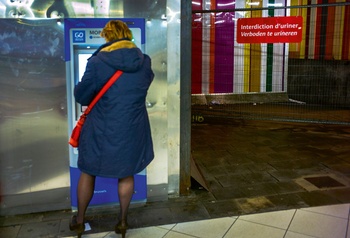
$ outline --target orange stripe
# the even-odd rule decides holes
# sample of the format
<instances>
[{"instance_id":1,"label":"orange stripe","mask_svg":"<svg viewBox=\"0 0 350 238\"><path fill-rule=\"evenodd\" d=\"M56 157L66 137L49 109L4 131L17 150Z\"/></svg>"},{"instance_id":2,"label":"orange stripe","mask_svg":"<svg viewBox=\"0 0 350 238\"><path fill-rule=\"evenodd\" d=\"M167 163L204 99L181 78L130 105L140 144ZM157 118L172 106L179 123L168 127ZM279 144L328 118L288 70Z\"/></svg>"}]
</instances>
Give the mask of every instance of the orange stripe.
<instances>
[{"instance_id":1,"label":"orange stripe","mask_svg":"<svg viewBox=\"0 0 350 238\"><path fill-rule=\"evenodd\" d=\"M319 7L315 8L316 13L316 17L315 28L316 28L315 33L315 41L313 46L314 48L314 59L319 59L320 57L321 31L322 23L321 25L322 19L322 7ZM317 3L318 4L322 4L322 0L318 0Z\"/></svg>"},{"instance_id":2,"label":"orange stripe","mask_svg":"<svg viewBox=\"0 0 350 238\"><path fill-rule=\"evenodd\" d=\"M289 57L292 58L299 58L300 54L300 43L290 43L289 46ZM300 10L302 9L298 8L292 8L290 11L290 16L299 16L301 15ZM300 4L300 0L296 1L293 1L291 2L291 6L299 6Z\"/></svg>"}]
</instances>

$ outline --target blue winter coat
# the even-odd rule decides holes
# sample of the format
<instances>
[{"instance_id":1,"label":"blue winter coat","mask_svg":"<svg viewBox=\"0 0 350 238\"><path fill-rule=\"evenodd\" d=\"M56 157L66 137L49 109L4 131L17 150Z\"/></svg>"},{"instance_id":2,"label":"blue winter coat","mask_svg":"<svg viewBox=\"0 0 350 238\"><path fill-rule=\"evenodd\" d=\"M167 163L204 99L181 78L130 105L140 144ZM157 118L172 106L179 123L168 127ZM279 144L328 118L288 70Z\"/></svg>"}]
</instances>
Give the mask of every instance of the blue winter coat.
<instances>
[{"instance_id":1,"label":"blue winter coat","mask_svg":"<svg viewBox=\"0 0 350 238\"><path fill-rule=\"evenodd\" d=\"M134 175L143 170L153 160L154 156L149 120L145 102L148 89L154 77L151 67L151 60L149 56L141 52L134 43L128 40L120 40L103 45L88 61L85 72L81 81L75 87L74 94L76 101L82 105L88 105L103 86L115 72L117 70L122 70L123 74L111 87L97 103L88 116L82 129L79 144L78 168L87 174L104 177L119 178L123 178L127 176Z\"/></svg>"}]
</instances>

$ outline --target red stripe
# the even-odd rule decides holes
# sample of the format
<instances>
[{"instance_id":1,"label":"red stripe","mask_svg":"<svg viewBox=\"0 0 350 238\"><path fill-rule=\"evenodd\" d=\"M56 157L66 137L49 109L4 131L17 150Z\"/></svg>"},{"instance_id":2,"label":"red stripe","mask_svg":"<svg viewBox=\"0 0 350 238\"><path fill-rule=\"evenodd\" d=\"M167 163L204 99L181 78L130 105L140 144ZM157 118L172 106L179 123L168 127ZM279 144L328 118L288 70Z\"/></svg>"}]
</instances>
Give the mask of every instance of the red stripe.
<instances>
[{"instance_id":1,"label":"red stripe","mask_svg":"<svg viewBox=\"0 0 350 238\"><path fill-rule=\"evenodd\" d=\"M310 23L311 9L309 8L307 8L307 13L306 24L305 28L306 26L305 37L305 59L308 59L309 57L309 49L310 33ZM312 3L309 0L308 4Z\"/></svg>"},{"instance_id":2,"label":"red stripe","mask_svg":"<svg viewBox=\"0 0 350 238\"><path fill-rule=\"evenodd\" d=\"M216 28L215 21L215 15L210 14L210 26L211 24L210 31L210 59L209 82L209 93L215 93L215 87L214 89L215 83L214 85L215 79L215 50L216 43L215 32ZM211 0L212 6L215 6L215 0ZM214 1L214 5L213 3Z\"/></svg>"},{"instance_id":3,"label":"red stripe","mask_svg":"<svg viewBox=\"0 0 350 238\"><path fill-rule=\"evenodd\" d=\"M198 94L202 93L202 26L202 20L203 14L193 14L192 19L192 70L191 74L192 82L192 94ZM199 6L193 4L193 10L201 10L202 8L201 2Z\"/></svg>"},{"instance_id":4,"label":"red stripe","mask_svg":"<svg viewBox=\"0 0 350 238\"><path fill-rule=\"evenodd\" d=\"M342 59L343 60L348 60L350 59L349 55L350 41L350 6L348 5L346 6L345 7L345 11L344 24L343 41ZM346 2L350 2L349 0Z\"/></svg>"},{"instance_id":5,"label":"red stripe","mask_svg":"<svg viewBox=\"0 0 350 238\"><path fill-rule=\"evenodd\" d=\"M326 43L325 56L324 56L326 60L330 60L333 59L333 49L334 33L335 15L335 7L329 7L328 10L327 22L326 37ZM329 0L329 3L334 3L337 1L333 0Z\"/></svg>"},{"instance_id":6,"label":"red stripe","mask_svg":"<svg viewBox=\"0 0 350 238\"><path fill-rule=\"evenodd\" d=\"M322 23L321 25L322 15L322 8L318 7L320 8L316 8L316 21L315 28L316 26L315 36L314 49L315 47L314 54L314 59L319 59L320 53L320 49L321 31ZM322 0L318 0L317 3L318 4L322 4Z\"/></svg>"}]
</instances>

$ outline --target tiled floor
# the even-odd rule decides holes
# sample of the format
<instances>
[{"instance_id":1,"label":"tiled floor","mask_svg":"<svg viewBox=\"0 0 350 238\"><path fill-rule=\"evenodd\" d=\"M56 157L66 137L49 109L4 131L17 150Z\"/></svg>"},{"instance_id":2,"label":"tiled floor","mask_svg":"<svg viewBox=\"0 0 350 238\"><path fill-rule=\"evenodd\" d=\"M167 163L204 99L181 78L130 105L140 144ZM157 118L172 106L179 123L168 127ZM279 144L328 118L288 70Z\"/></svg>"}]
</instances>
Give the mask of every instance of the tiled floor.
<instances>
[{"instance_id":1,"label":"tiled floor","mask_svg":"<svg viewBox=\"0 0 350 238\"><path fill-rule=\"evenodd\" d=\"M350 194L350 127L346 125L332 125L242 121L226 121L192 125L192 155L211 191L204 190L201 185L194 181L189 196L171 197L166 201L150 202L130 208L128 219L130 227L126 237L143 237L148 238L167 237L219 237L267 238L279 237L288 238L311 237L350 238L349 224ZM74 235L68 228L71 210L64 210L4 217L0 217L0 237L13 238L70 237ZM101 212L89 212L87 221L93 230L85 232L84 237L121 237L112 232L116 221L117 208Z\"/></svg>"},{"instance_id":2,"label":"tiled floor","mask_svg":"<svg viewBox=\"0 0 350 238\"><path fill-rule=\"evenodd\" d=\"M302 238L313 237L336 238L350 238L349 223L349 214L350 204L335 205L298 209L286 210L264 213L220 218L156 226L128 230L126 237L163 238L184 238L188 237L215 238L255 238ZM82 237L97 237L104 238L121 237L113 232L103 232L89 235L85 235Z\"/></svg>"}]
</instances>

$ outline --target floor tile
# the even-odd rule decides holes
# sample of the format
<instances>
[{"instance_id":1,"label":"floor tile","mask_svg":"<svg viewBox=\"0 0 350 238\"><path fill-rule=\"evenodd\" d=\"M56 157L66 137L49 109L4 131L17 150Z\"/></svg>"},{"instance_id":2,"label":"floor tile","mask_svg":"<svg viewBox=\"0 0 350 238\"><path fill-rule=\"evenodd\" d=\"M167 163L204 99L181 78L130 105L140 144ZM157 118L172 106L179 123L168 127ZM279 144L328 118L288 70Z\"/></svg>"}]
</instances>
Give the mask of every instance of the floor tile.
<instances>
[{"instance_id":1,"label":"floor tile","mask_svg":"<svg viewBox=\"0 0 350 238\"><path fill-rule=\"evenodd\" d=\"M283 229L287 229L291 222L296 210L287 210L285 211L269 212L265 213L248 215L241 216L237 219L247 221L260 224Z\"/></svg>"},{"instance_id":2,"label":"floor tile","mask_svg":"<svg viewBox=\"0 0 350 238\"><path fill-rule=\"evenodd\" d=\"M306 208L300 209L306 211L313 212L326 215L334 216L336 217L348 219L350 206L349 204L338 204L340 205L335 205L316 207Z\"/></svg>"},{"instance_id":3,"label":"floor tile","mask_svg":"<svg viewBox=\"0 0 350 238\"><path fill-rule=\"evenodd\" d=\"M336 198L328 194L327 191L313 191L311 192L302 192L298 193L298 196L302 199L304 203L311 207L318 206L331 205L335 204L339 204L339 202Z\"/></svg>"},{"instance_id":4,"label":"floor tile","mask_svg":"<svg viewBox=\"0 0 350 238\"><path fill-rule=\"evenodd\" d=\"M271 227L258 224L241 220L238 219L233 225L224 237L225 238L239 237L240 238L253 238L257 237L262 238L283 238L284 234L285 234L285 230Z\"/></svg>"},{"instance_id":5,"label":"floor tile","mask_svg":"<svg viewBox=\"0 0 350 238\"><path fill-rule=\"evenodd\" d=\"M303 201L298 195L298 193L290 193L288 194L279 194L270 196L266 196L267 199L271 201L274 205L276 207L280 207L282 211L283 210L296 209L296 208L307 207L307 206Z\"/></svg>"},{"instance_id":6,"label":"floor tile","mask_svg":"<svg viewBox=\"0 0 350 238\"><path fill-rule=\"evenodd\" d=\"M203 204L206 208L211 218L227 217L231 216L238 215L240 210L237 204L234 199L228 199L230 200L219 201L207 202Z\"/></svg>"},{"instance_id":7,"label":"floor tile","mask_svg":"<svg viewBox=\"0 0 350 238\"><path fill-rule=\"evenodd\" d=\"M240 214L247 214L260 213L269 211L273 211L270 209L273 209L274 205L271 201L264 196L260 196L260 197L247 198L236 200L237 203L241 212L243 212Z\"/></svg>"},{"instance_id":8,"label":"floor tile","mask_svg":"<svg viewBox=\"0 0 350 238\"><path fill-rule=\"evenodd\" d=\"M116 238L118 237L117 234L116 234L113 232L99 232L101 233L87 234L83 235L82 238L108 238L106 237L111 238Z\"/></svg>"},{"instance_id":9,"label":"floor tile","mask_svg":"<svg viewBox=\"0 0 350 238\"><path fill-rule=\"evenodd\" d=\"M137 237L168 238L219 237L217 238L247 237L251 238L274 237L295 238L319 237L328 236L334 238L339 234L341 238L350 238L350 230L346 231L350 201L350 187L309 192L298 185L294 180L302 176L339 171L350 180L349 170L336 167L341 163L350 163L349 126L341 127L343 131L333 130L334 126L319 126L288 123L275 123L255 121L241 121L234 124L217 125L213 124L192 126L192 154L210 185L211 192L191 188L189 196L171 197L166 201L149 202L144 206L130 208L128 218L130 229L127 233L127 238ZM68 226L71 210L32 214L18 216L0 217L0 236L19 238L44 237L74 237ZM96 213L89 221L93 229L82 236L84 238L118 238L122 237L113 232L116 216ZM220 232L211 231L212 223L217 218L227 219L232 217L230 225L224 222ZM286 226L290 214L288 210L294 211L301 208L297 211L291 222L290 229L286 232ZM193 222L196 228L185 222ZM288 216L279 216L285 212ZM198 223L203 225L198 230ZM333 230L339 232L334 235Z\"/></svg>"},{"instance_id":10,"label":"floor tile","mask_svg":"<svg viewBox=\"0 0 350 238\"><path fill-rule=\"evenodd\" d=\"M116 232L111 232L107 233L104 237L103 235L103 238L120 238L120 235L115 233ZM84 236L83 238L85 238Z\"/></svg>"},{"instance_id":11,"label":"floor tile","mask_svg":"<svg viewBox=\"0 0 350 238\"><path fill-rule=\"evenodd\" d=\"M299 233L311 236L320 237L331 238L336 237L338 238L345 237L346 232L348 223L348 220L331 216L320 214L303 210L297 210L297 211L288 230L290 231Z\"/></svg>"},{"instance_id":12,"label":"floor tile","mask_svg":"<svg viewBox=\"0 0 350 238\"><path fill-rule=\"evenodd\" d=\"M286 236L285 234L284 238L312 238L315 236L310 236L306 235L293 232L289 231L287 231Z\"/></svg>"},{"instance_id":13,"label":"floor tile","mask_svg":"<svg viewBox=\"0 0 350 238\"><path fill-rule=\"evenodd\" d=\"M154 226L152 227L141 228L135 229L131 229L127 231L126 237L139 238L151 238L149 237L156 238L161 238L165 236L169 231L170 230L159 227L154 227ZM117 237L121 237L120 235Z\"/></svg>"},{"instance_id":14,"label":"floor tile","mask_svg":"<svg viewBox=\"0 0 350 238\"><path fill-rule=\"evenodd\" d=\"M204 220L194 222L182 223L177 224L172 230L173 231L180 232L185 234L199 237L214 238L222 238L224 235L234 222L236 220L233 218L220 218L216 219Z\"/></svg>"},{"instance_id":15,"label":"floor tile","mask_svg":"<svg viewBox=\"0 0 350 238\"><path fill-rule=\"evenodd\" d=\"M52 234L58 234L59 228L59 220L54 220L56 221L51 221L38 223L26 224L22 225L22 226L17 237L20 238L32 238L45 237L49 237L51 233Z\"/></svg>"},{"instance_id":16,"label":"floor tile","mask_svg":"<svg viewBox=\"0 0 350 238\"><path fill-rule=\"evenodd\" d=\"M120 235L110 231L111 232L102 232L98 233L86 234L83 233L82 238L119 238L120 236ZM74 238L78 237L75 235L71 235L73 236L59 236L57 237L66 238Z\"/></svg>"},{"instance_id":17,"label":"floor tile","mask_svg":"<svg viewBox=\"0 0 350 238\"><path fill-rule=\"evenodd\" d=\"M210 217L207 210L202 206L200 205L201 206L194 204L189 204L189 205L174 207L170 209L172 213L171 216L172 217L176 220L179 221L194 221L202 219L207 218L209 219ZM185 218L186 218L186 220L182 220Z\"/></svg>"},{"instance_id":18,"label":"floor tile","mask_svg":"<svg viewBox=\"0 0 350 238\"><path fill-rule=\"evenodd\" d=\"M324 191L324 193L332 197L336 198L339 202L340 203L350 203L350 188L347 188L343 189L336 189Z\"/></svg>"},{"instance_id":19,"label":"floor tile","mask_svg":"<svg viewBox=\"0 0 350 238\"><path fill-rule=\"evenodd\" d=\"M18 225L16 226L0 227L0 231L1 237L17 237L17 235L21 227L21 226Z\"/></svg>"},{"instance_id":20,"label":"floor tile","mask_svg":"<svg viewBox=\"0 0 350 238\"><path fill-rule=\"evenodd\" d=\"M173 229L176 224L169 224L165 225L157 226L160 228L169 230Z\"/></svg>"},{"instance_id":21,"label":"floor tile","mask_svg":"<svg viewBox=\"0 0 350 238\"><path fill-rule=\"evenodd\" d=\"M196 237L196 238L199 236L192 236L185 234L184 234L177 232L170 231L170 232L165 235L164 238L191 238ZM147 238L146 236L145 238ZM157 238L156 236L155 238Z\"/></svg>"}]
</instances>

